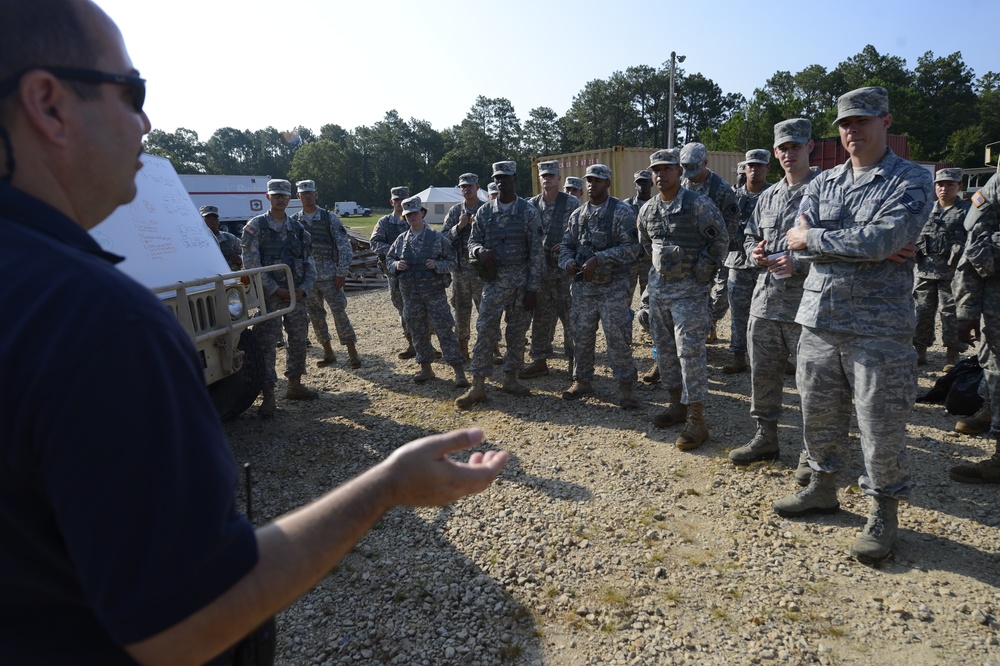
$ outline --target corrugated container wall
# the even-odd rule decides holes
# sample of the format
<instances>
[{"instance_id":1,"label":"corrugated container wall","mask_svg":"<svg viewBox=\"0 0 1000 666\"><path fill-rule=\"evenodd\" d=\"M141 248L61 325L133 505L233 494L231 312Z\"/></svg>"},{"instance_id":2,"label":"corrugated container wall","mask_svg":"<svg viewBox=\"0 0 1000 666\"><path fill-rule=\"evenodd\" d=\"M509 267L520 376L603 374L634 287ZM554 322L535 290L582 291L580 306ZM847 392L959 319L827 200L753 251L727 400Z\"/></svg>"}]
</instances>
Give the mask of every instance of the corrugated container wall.
<instances>
[{"instance_id":1,"label":"corrugated container wall","mask_svg":"<svg viewBox=\"0 0 1000 666\"><path fill-rule=\"evenodd\" d=\"M532 157L532 192L534 196L541 192L537 176L537 163L555 160L560 162L561 178L563 182L567 176L584 177L587 167L594 164L604 164L612 169L611 195L621 199L635 195L634 180L634 172L648 168L650 156L655 149L617 146L607 149L586 151L557 155ZM736 165L744 159L744 154L735 152L709 152L708 164L710 169L726 179L731 185L736 183Z\"/></svg>"},{"instance_id":2,"label":"corrugated container wall","mask_svg":"<svg viewBox=\"0 0 1000 666\"><path fill-rule=\"evenodd\" d=\"M837 166L846 162L849 156L843 147L839 138L829 138L814 141L814 149L810 156L810 165L819 167L824 171ZM908 137L904 135L887 135L887 144L896 155L905 159L909 159Z\"/></svg>"}]
</instances>

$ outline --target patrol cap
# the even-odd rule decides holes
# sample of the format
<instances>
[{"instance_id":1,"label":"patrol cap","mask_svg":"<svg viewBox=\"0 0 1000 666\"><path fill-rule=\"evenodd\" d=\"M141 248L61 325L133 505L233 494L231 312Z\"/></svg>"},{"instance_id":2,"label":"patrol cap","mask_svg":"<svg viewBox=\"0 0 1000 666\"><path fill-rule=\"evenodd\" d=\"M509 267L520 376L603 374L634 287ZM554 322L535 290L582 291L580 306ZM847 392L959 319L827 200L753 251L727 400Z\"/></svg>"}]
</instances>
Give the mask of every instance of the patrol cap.
<instances>
[{"instance_id":1,"label":"patrol cap","mask_svg":"<svg viewBox=\"0 0 1000 666\"><path fill-rule=\"evenodd\" d=\"M637 182L641 180L648 180L652 182L652 173L648 170L645 169L634 172L634 182Z\"/></svg>"},{"instance_id":2,"label":"patrol cap","mask_svg":"<svg viewBox=\"0 0 1000 666\"><path fill-rule=\"evenodd\" d=\"M317 192L316 188L315 181L311 180L303 180L296 183L296 188L298 192Z\"/></svg>"},{"instance_id":3,"label":"patrol cap","mask_svg":"<svg viewBox=\"0 0 1000 666\"><path fill-rule=\"evenodd\" d=\"M219 207L212 205L200 206L199 211L203 218L204 217L210 215L219 215Z\"/></svg>"},{"instance_id":4,"label":"patrol cap","mask_svg":"<svg viewBox=\"0 0 1000 666\"><path fill-rule=\"evenodd\" d=\"M516 161L501 161L492 164L493 171L492 177L507 175L514 176L516 175Z\"/></svg>"},{"instance_id":5,"label":"patrol cap","mask_svg":"<svg viewBox=\"0 0 1000 666\"><path fill-rule=\"evenodd\" d=\"M400 199L404 199L409 197L409 191L408 187L404 186L400 186L391 188L391 200Z\"/></svg>"},{"instance_id":6,"label":"patrol cap","mask_svg":"<svg viewBox=\"0 0 1000 666\"><path fill-rule=\"evenodd\" d=\"M478 175L474 173L463 173L459 178L459 186L466 185L478 185L479 181Z\"/></svg>"},{"instance_id":7,"label":"patrol cap","mask_svg":"<svg viewBox=\"0 0 1000 666\"><path fill-rule=\"evenodd\" d=\"M282 194L287 195L290 197L292 193L292 186L290 181L282 179L270 179L267 184L267 194Z\"/></svg>"},{"instance_id":8,"label":"patrol cap","mask_svg":"<svg viewBox=\"0 0 1000 666\"><path fill-rule=\"evenodd\" d=\"M742 161L737 164L737 168L736 170L738 174L742 174L745 173L745 169L746 163L745 161Z\"/></svg>"},{"instance_id":9,"label":"patrol cap","mask_svg":"<svg viewBox=\"0 0 1000 666\"><path fill-rule=\"evenodd\" d=\"M564 189L568 187L573 189L582 190L584 189L584 183L582 178L569 176L565 180Z\"/></svg>"},{"instance_id":10,"label":"patrol cap","mask_svg":"<svg viewBox=\"0 0 1000 666\"><path fill-rule=\"evenodd\" d=\"M797 118L780 121L774 125L774 146L776 147L786 143L808 144L811 138L812 129L810 120L803 118Z\"/></svg>"},{"instance_id":11,"label":"patrol cap","mask_svg":"<svg viewBox=\"0 0 1000 666\"><path fill-rule=\"evenodd\" d=\"M888 102L888 92L885 88L878 86L871 86L853 90L839 97L837 103L837 116L833 125L837 125L845 118L859 116L878 116L888 113L889 109Z\"/></svg>"},{"instance_id":12,"label":"patrol cap","mask_svg":"<svg viewBox=\"0 0 1000 666\"><path fill-rule=\"evenodd\" d=\"M942 168L937 171L934 180L935 183L942 181L950 181L961 182L963 177L963 169L959 168Z\"/></svg>"},{"instance_id":13,"label":"patrol cap","mask_svg":"<svg viewBox=\"0 0 1000 666\"><path fill-rule=\"evenodd\" d=\"M488 193L497 194L498 192L498 187L495 182L490 182L488 185L487 190L488 188Z\"/></svg>"},{"instance_id":14,"label":"patrol cap","mask_svg":"<svg viewBox=\"0 0 1000 666\"><path fill-rule=\"evenodd\" d=\"M559 176L560 172L560 161L551 161L539 162L537 166L539 175L551 174Z\"/></svg>"},{"instance_id":15,"label":"patrol cap","mask_svg":"<svg viewBox=\"0 0 1000 666\"><path fill-rule=\"evenodd\" d=\"M421 198L418 196L412 196L402 201L401 205L403 210L403 215L423 210L426 213L426 209L423 207Z\"/></svg>"},{"instance_id":16,"label":"patrol cap","mask_svg":"<svg viewBox=\"0 0 1000 666\"><path fill-rule=\"evenodd\" d=\"M594 164L587 167L584 179L591 177L607 180L611 180L612 170L604 164Z\"/></svg>"},{"instance_id":17,"label":"patrol cap","mask_svg":"<svg viewBox=\"0 0 1000 666\"><path fill-rule=\"evenodd\" d=\"M693 142L687 144L680 149L679 161L684 171L684 176L690 179L698 176L701 172L704 164L707 162L708 154L707 148L701 143Z\"/></svg>"},{"instance_id":18,"label":"patrol cap","mask_svg":"<svg viewBox=\"0 0 1000 666\"><path fill-rule=\"evenodd\" d=\"M650 170L653 166L660 165L679 165L680 163L679 150L675 148L673 149L664 149L656 151L650 155Z\"/></svg>"},{"instance_id":19,"label":"patrol cap","mask_svg":"<svg viewBox=\"0 0 1000 666\"><path fill-rule=\"evenodd\" d=\"M753 149L746 152L745 157L744 165L749 164L762 164L766 165L769 164L771 155L769 150L762 149Z\"/></svg>"}]
</instances>

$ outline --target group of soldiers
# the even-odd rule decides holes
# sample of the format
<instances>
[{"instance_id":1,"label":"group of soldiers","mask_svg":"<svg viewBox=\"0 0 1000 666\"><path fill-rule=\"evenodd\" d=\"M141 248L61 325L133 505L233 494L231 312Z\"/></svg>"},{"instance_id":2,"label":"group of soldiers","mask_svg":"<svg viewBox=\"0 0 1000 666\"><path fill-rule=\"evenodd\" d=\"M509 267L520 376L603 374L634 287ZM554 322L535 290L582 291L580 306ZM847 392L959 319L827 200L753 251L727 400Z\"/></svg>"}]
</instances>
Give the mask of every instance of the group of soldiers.
<instances>
[{"instance_id":1,"label":"group of soldiers","mask_svg":"<svg viewBox=\"0 0 1000 666\"><path fill-rule=\"evenodd\" d=\"M996 177L969 203L957 197L962 169L940 169L933 178L925 168L896 156L885 144L892 118L885 89L867 86L839 97L835 122L851 161L823 173L808 164L813 145L811 121L795 117L775 124L773 149L784 176L772 186L765 180L772 153L764 148L747 151L736 190L708 167L708 150L699 142L651 153L649 167L634 173L636 195L623 200L610 196L611 168L590 164L584 178L561 178L559 161L538 163L541 194L529 199L518 198L515 162L494 163L488 200L481 202L479 175L463 173L458 184L464 200L450 209L439 232L426 226L423 202L404 187L391 188L392 212L379 219L371 236L371 249L379 256L407 345L398 357L417 359L416 383L433 379L433 359L441 356L454 370L455 386L469 389L454 401L461 410L487 400L486 379L502 364L502 391L523 397L532 393L521 381L549 375L557 321L561 322L572 382L561 396L570 401L594 393L596 332L601 324L621 408L638 408L634 388L639 378L632 350L633 318L651 334L655 363L641 380L666 386L670 403L651 420L656 427L683 426L674 443L681 451L699 447L710 437L703 409L708 397L707 345L718 337L718 322L730 311L730 356L723 373L751 372L751 415L757 423L753 439L728 454L737 466L778 458L784 380L792 373L801 396L803 437L795 479L803 488L773 503L778 515L796 516L839 511L836 474L844 468L852 408L858 419L865 470L857 484L872 501L867 522L851 549L857 558L877 562L889 554L898 527L897 508L912 486L904 426L915 399L917 364L926 364L939 312L949 367L980 335L979 318L987 320L980 358L986 369L984 410L957 425L964 432L983 432L999 422L1000 401L989 400L996 388L994 305L1000 297L993 271L1000 239L995 212ZM289 217L283 213L292 192L288 180L269 181L270 211L247 222L242 239L242 264L247 268L284 262L292 269L292 285L278 272L264 278L268 308L286 305L294 288L297 308L286 316L288 399L315 398L299 379L305 371L306 310L311 317L327 363L335 361L322 302L332 310L340 342L347 347L352 367L360 366L343 290L352 250L338 216L317 206L313 181L296 183L304 211ZM278 319L259 325L269 367L261 415L274 413L274 349L281 336ZM951 470L955 481L1000 482L1000 457ZM238 262L232 239L213 228L232 267ZM470 349L473 307L477 310L475 340ZM631 310L637 286L642 298L637 314Z\"/></svg>"}]
</instances>

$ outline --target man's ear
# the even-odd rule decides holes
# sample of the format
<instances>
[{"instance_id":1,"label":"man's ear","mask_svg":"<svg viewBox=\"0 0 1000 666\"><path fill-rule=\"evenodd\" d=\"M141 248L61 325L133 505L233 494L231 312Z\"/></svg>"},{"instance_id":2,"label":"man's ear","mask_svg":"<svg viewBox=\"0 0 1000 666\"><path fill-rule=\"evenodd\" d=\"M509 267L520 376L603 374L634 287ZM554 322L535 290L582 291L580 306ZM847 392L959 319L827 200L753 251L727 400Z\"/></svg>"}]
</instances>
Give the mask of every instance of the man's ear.
<instances>
[{"instance_id":1,"label":"man's ear","mask_svg":"<svg viewBox=\"0 0 1000 666\"><path fill-rule=\"evenodd\" d=\"M32 128L51 142L64 146L68 140L67 116L70 104L76 101L74 93L51 74L43 70L39 69L30 71L23 75L17 91L24 116Z\"/></svg>"},{"instance_id":2,"label":"man's ear","mask_svg":"<svg viewBox=\"0 0 1000 666\"><path fill-rule=\"evenodd\" d=\"M891 125L893 119L891 114L887 113L886 115L882 117L883 125L884 129L888 129Z\"/></svg>"}]
</instances>

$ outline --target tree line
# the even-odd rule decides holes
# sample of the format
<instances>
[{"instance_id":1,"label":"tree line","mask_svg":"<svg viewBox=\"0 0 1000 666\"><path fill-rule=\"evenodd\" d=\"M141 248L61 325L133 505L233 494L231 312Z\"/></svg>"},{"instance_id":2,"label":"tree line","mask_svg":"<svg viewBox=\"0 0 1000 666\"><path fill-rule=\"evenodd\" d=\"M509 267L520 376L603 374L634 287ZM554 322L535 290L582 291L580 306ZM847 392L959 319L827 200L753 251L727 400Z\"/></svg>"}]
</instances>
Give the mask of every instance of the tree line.
<instances>
[{"instance_id":1,"label":"tree line","mask_svg":"<svg viewBox=\"0 0 1000 666\"><path fill-rule=\"evenodd\" d=\"M438 131L423 119L403 120L394 109L373 125L348 130L334 123L323 125L318 133L300 125L293 143L274 127L257 130L219 129L204 143L195 132L181 127L172 133L153 129L146 138L146 151L170 159L179 173L264 174L294 180L313 178L325 200L355 200L371 204L386 201L390 187L407 183L414 192L431 185L453 185L464 171L488 176L492 162L514 158L518 163L520 188L526 192L531 188L530 157L608 148L617 145L660 148L668 144L669 61L658 69L641 64L586 83L562 118L548 106L532 108L522 123L509 99L478 96L460 124ZM776 121L803 116L813 122L814 139L837 136L833 123L837 95L859 87L878 84L888 89L894 122L891 133L908 135L912 159L948 163L964 167L982 166L983 145L1000 139L1000 73L990 71L977 78L958 52L940 58L927 50L911 71L901 57L880 53L871 44L831 70L813 64L799 72L777 71L747 99L739 93L724 93L715 82L701 74L675 69L675 145L699 140L711 150L738 151L771 146Z\"/></svg>"}]
</instances>

